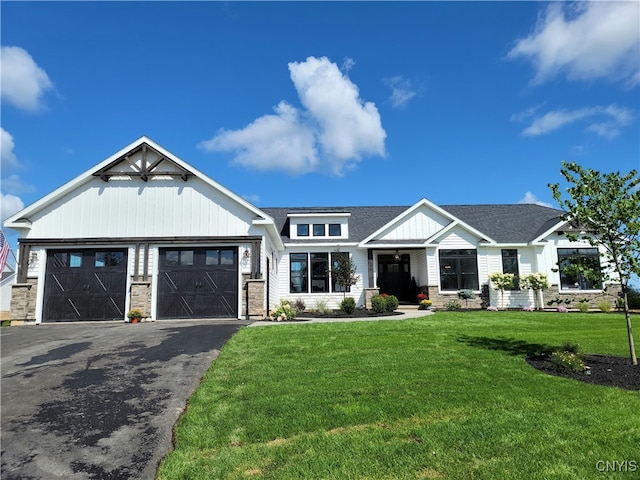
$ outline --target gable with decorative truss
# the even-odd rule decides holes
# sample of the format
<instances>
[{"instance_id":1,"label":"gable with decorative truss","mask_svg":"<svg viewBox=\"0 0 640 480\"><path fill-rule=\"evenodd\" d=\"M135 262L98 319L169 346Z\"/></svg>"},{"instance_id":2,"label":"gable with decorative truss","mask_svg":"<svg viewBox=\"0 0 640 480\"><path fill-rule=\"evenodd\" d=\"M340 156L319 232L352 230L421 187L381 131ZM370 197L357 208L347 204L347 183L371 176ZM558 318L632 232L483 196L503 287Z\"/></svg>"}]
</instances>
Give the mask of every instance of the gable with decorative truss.
<instances>
[{"instance_id":1,"label":"gable with decorative truss","mask_svg":"<svg viewBox=\"0 0 640 480\"><path fill-rule=\"evenodd\" d=\"M125 154L112 161L112 162L93 173L94 176L98 176L105 182L114 177L122 178L123 177L139 177L145 182L152 178L157 178L178 177L185 181L194 174L188 170L165 156L147 143L144 142Z\"/></svg>"}]
</instances>

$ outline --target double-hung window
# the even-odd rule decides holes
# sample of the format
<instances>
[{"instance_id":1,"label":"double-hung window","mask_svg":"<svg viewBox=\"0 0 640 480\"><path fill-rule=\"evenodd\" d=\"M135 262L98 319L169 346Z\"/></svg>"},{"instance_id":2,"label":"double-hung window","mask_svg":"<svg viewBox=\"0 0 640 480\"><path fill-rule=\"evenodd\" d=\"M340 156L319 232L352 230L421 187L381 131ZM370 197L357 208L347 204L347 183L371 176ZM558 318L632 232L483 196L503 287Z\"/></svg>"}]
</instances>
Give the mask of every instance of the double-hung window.
<instances>
[{"instance_id":1,"label":"double-hung window","mask_svg":"<svg viewBox=\"0 0 640 480\"><path fill-rule=\"evenodd\" d=\"M561 290L585 290L602 289L602 284L599 277L600 273L600 255L597 248L558 248L558 263L560 275Z\"/></svg>"}]
</instances>

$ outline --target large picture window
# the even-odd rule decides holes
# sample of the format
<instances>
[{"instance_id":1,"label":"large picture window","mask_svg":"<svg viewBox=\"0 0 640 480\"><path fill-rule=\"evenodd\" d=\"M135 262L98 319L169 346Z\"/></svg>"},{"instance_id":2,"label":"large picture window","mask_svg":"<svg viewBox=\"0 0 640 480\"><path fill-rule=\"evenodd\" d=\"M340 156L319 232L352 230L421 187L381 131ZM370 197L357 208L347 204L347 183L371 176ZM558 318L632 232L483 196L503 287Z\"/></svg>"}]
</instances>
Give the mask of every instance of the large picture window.
<instances>
[{"instance_id":1,"label":"large picture window","mask_svg":"<svg viewBox=\"0 0 640 480\"><path fill-rule=\"evenodd\" d=\"M336 284L335 280L331 280L331 269L337 262L340 256L348 256L349 254L345 252L334 252L330 254L325 252L320 252L316 253L292 253L290 256L290 293L320 293L341 292L345 291L344 287ZM351 288L347 287L346 291L349 292Z\"/></svg>"},{"instance_id":2,"label":"large picture window","mask_svg":"<svg viewBox=\"0 0 640 480\"><path fill-rule=\"evenodd\" d=\"M441 291L457 291L463 289L479 290L477 258L477 251L474 249L447 249L439 251Z\"/></svg>"},{"instance_id":3,"label":"large picture window","mask_svg":"<svg viewBox=\"0 0 640 480\"><path fill-rule=\"evenodd\" d=\"M600 255L597 248L558 248L558 262L560 273L561 290L590 290L602 288L602 283L598 277L600 273Z\"/></svg>"}]
</instances>

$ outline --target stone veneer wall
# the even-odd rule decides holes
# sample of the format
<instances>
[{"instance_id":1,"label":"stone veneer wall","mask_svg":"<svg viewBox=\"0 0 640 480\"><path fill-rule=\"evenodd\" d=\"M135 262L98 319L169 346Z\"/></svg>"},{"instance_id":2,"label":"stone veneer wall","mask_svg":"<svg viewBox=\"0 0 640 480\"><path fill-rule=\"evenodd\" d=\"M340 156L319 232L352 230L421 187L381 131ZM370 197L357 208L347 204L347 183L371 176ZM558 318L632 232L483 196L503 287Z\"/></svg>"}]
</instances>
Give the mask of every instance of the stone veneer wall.
<instances>
[{"instance_id":1,"label":"stone veneer wall","mask_svg":"<svg viewBox=\"0 0 640 480\"><path fill-rule=\"evenodd\" d=\"M558 284L552 284L550 288L543 292L543 296L544 308L556 308L558 304L548 305L547 302L560 298L561 300L570 299L573 301L566 307L570 309L578 307L578 301L585 298L589 300L589 308L599 310L598 304L603 301L610 301L613 309L616 307L616 301L621 291L620 284L610 284L606 286L606 292L583 292L579 290L570 293L560 292Z\"/></svg>"},{"instance_id":2,"label":"stone veneer wall","mask_svg":"<svg viewBox=\"0 0 640 480\"><path fill-rule=\"evenodd\" d=\"M37 278L28 278L26 283L22 283L12 285L11 310L11 319L19 321L35 321L35 317L37 297L37 288L38 282Z\"/></svg>"},{"instance_id":3,"label":"stone veneer wall","mask_svg":"<svg viewBox=\"0 0 640 480\"><path fill-rule=\"evenodd\" d=\"M366 309L370 309L372 308L372 304L371 300L373 296L379 294L379 288L366 288L364 289L365 295L365 307Z\"/></svg>"},{"instance_id":4,"label":"stone veneer wall","mask_svg":"<svg viewBox=\"0 0 640 480\"><path fill-rule=\"evenodd\" d=\"M132 280L130 296L130 308L140 308L147 318L151 313L151 281L138 281Z\"/></svg>"},{"instance_id":5,"label":"stone veneer wall","mask_svg":"<svg viewBox=\"0 0 640 480\"><path fill-rule=\"evenodd\" d=\"M608 285L605 293L597 292L587 292L575 291L570 293L560 292L557 284L554 284L547 290L543 292L543 308L557 308L557 303L550 306L546 303L557 298L574 300L567 308L577 308L578 301L584 298L589 299L589 305L591 309L599 309L598 304L604 300L610 301L613 309L616 307L616 300L621 289L619 285L615 284ZM456 292L445 294L440 293L437 286L421 286L420 291L427 293L432 302L433 308L443 308L448 301L455 300L459 302L463 308L467 308L465 305L465 300L459 299ZM474 309L486 308L489 304L489 296L488 285L482 285L481 293L473 299L468 300L468 308L476 308Z\"/></svg>"},{"instance_id":6,"label":"stone veneer wall","mask_svg":"<svg viewBox=\"0 0 640 480\"><path fill-rule=\"evenodd\" d=\"M459 302L462 308L477 309L486 308L487 304L488 292L484 284L480 294L476 294L473 299L465 300L458 297L457 292L445 293L439 292L438 286L424 286L420 287L420 291L427 293L430 300L432 300L432 309L445 309L445 304L451 301L455 301Z\"/></svg>"},{"instance_id":7,"label":"stone veneer wall","mask_svg":"<svg viewBox=\"0 0 640 480\"><path fill-rule=\"evenodd\" d=\"M248 276L243 275L242 304L242 318L248 318L251 320L261 320L267 317L267 313L264 303L265 289L266 283L264 279L253 279L247 278Z\"/></svg>"}]
</instances>

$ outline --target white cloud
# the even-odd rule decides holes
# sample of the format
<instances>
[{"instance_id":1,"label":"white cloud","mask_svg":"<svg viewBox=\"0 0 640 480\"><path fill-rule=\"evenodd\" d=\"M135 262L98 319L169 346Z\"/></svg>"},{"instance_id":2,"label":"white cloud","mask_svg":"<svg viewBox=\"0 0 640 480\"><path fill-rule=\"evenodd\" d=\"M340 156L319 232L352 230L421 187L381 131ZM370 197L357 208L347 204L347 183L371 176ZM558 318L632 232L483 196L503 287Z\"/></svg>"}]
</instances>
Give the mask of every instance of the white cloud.
<instances>
[{"instance_id":1,"label":"white cloud","mask_svg":"<svg viewBox=\"0 0 640 480\"><path fill-rule=\"evenodd\" d=\"M314 132L300 117L298 112L295 108L283 101L275 109L275 115L263 115L241 130L221 130L212 139L203 142L199 145L207 151L228 151L235 152L234 162L243 166L263 170L281 169L293 174L310 172L318 167L318 159L315 145Z\"/></svg>"},{"instance_id":2,"label":"white cloud","mask_svg":"<svg viewBox=\"0 0 640 480\"><path fill-rule=\"evenodd\" d=\"M209 140L203 142L199 145L207 151L226 151L234 153L234 162L244 166L263 170L280 169L293 174L299 174L319 170L327 170L338 175L368 155L385 156L384 142L387 134L382 127L379 113L374 104L360 100L358 87L332 63L325 57L308 57L306 61L289 63L289 72L303 107L299 110L282 100L275 109L275 115L263 115L241 130L221 130Z\"/></svg>"},{"instance_id":3,"label":"white cloud","mask_svg":"<svg viewBox=\"0 0 640 480\"><path fill-rule=\"evenodd\" d=\"M260 199L261 198L257 195L255 194L252 194L248 195L243 195L243 198L249 202L255 205L259 203Z\"/></svg>"},{"instance_id":4,"label":"white cloud","mask_svg":"<svg viewBox=\"0 0 640 480\"><path fill-rule=\"evenodd\" d=\"M570 3L559 2L551 4L540 16L533 32L528 36L518 40L506 57L510 59L524 58L530 61L535 68L534 85L543 83L561 74L565 74L569 80L582 80L605 79L624 82L628 86L638 85L640 79L640 1L593 1L589 2L581 1Z\"/></svg>"},{"instance_id":5,"label":"white cloud","mask_svg":"<svg viewBox=\"0 0 640 480\"><path fill-rule=\"evenodd\" d=\"M535 116L536 110L530 110L510 116L513 121L521 121L533 117L532 123L521 132L523 136L537 136L549 133L571 124L581 121L590 121L584 131L595 133L606 138L613 138L620 134L620 129L630 124L634 117L630 110L613 105L582 108L570 110L562 109L550 111L540 116Z\"/></svg>"},{"instance_id":6,"label":"white cloud","mask_svg":"<svg viewBox=\"0 0 640 480\"><path fill-rule=\"evenodd\" d=\"M2 178L2 191L13 194L31 193L35 191L35 186L23 182L18 175L10 175L10 176Z\"/></svg>"},{"instance_id":7,"label":"white cloud","mask_svg":"<svg viewBox=\"0 0 640 480\"><path fill-rule=\"evenodd\" d=\"M536 196L531 192L527 190L524 197L517 202L520 204L534 204L553 208L551 204L538 200Z\"/></svg>"},{"instance_id":8,"label":"white cloud","mask_svg":"<svg viewBox=\"0 0 640 480\"><path fill-rule=\"evenodd\" d=\"M401 76L396 76L384 81L392 89L392 93L390 99L392 106L397 108L406 105L410 100L416 96L416 92L412 87L411 82L402 78Z\"/></svg>"},{"instance_id":9,"label":"white cloud","mask_svg":"<svg viewBox=\"0 0 640 480\"><path fill-rule=\"evenodd\" d=\"M41 100L47 90L53 89L53 85L45 71L37 65L29 53L20 47L8 46L0 48L1 78L1 98L21 109L31 111L35 111L42 107Z\"/></svg>"},{"instance_id":10,"label":"white cloud","mask_svg":"<svg viewBox=\"0 0 640 480\"><path fill-rule=\"evenodd\" d=\"M351 70L355 65L357 63L353 59L349 57L345 57L343 60L343 64L342 65L341 70L347 72Z\"/></svg>"},{"instance_id":11,"label":"white cloud","mask_svg":"<svg viewBox=\"0 0 640 480\"><path fill-rule=\"evenodd\" d=\"M313 118L320 126L319 137L324 153L337 160L336 170L340 171L341 163L353 160L359 160L362 155L385 155L384 142L387 134L382 127L378 110L372 102L364 102L360 99L357 86L341 73L337 66L325 57L320 58L310 57L304 62L293 62L289 64L290 73L302 104Z\"/></svg>"},{"instance_id":12,"label":"white cloud","mask_svg":"<svg viewBox=\"0 0 640 480\"><path fill-rule=\"evenodd\" d=\"M18 166L17 158L13 150L15 146L12 135L0 127L0 164L2 167L2 169L11 168Z\"/></svg>"},{"instance_id":13,"label":"white cloud","mask_svg":"<svg viewBox=\"0 0 640 480\"><path fill-rule=\"evenodd\" d=\"M20 198L16 196L8 194L0 193L1 198L1 202L0 211L1 221L3 221L12 215L16 213L24 208L24 204Z\"/></svg>"}]
</instances>

